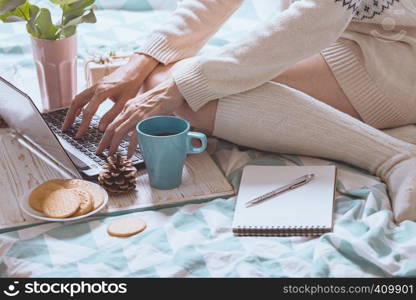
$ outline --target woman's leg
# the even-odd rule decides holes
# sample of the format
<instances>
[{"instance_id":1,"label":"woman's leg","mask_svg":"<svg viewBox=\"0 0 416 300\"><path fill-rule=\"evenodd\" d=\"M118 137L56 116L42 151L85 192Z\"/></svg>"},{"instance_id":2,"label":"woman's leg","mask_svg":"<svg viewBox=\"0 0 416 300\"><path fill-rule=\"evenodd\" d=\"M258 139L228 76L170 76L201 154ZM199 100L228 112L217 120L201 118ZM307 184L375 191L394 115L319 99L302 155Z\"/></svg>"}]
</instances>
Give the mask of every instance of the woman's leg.
<instances>
[{"instance_id":1,"label":"woman's leg","mask_svg":"<svg viewBox=\"0 0 416 300\"><path fill-rule=\"evenodd\" d=\"M367 170L378 176L387 183L396 221L416 220L416 146L403 142L388 135L299 91L278 83L266 83L258 88L242 93L223 98L218 101L213 134L218 137L240 145L278 153L287 153L319 157L345 162Z\"/></svg>"},{"instance_id":2,"label":"woman's leg","mask_svg":"<svg viewBox=\"0 0 416 300\"><path fill-rule=\"evenodd\" d=\"M351 104L347 97L338 83L331 70L320 53L296 64L274 79L272 81L283 84L305 93L357 119L361 120L360 116Z\"/></svg>"},{"instance_id":3,"label":"woman's leg","mask_svg":"<svg viewBox=\"0 0 416 300\"><path fill-rule=\"evenodd\" d=\"M310 58L304 60L298 63L274 79L273 82L281 83L305 93L355 118L361 120L359 115L348 100L341 88L338 84L329 67L321 55L318 54ZM206 105L197 112L195 112L186 104L179 110L176 113L191 122L193 126L204 132L209 133L213 133L217 101L212 101ZM160 64L149 77L144 84L143 89L147 90L157 85L165 79L172 65L165 66Z\"/></svg>"},{"instance_id":4,"label":"woman's leg","mask_svg":"<svg viewBox=\"0 0 416 300\"><path fill-rule=\"evenodd\" d=\"M272 152L287 153L320 157L335 160L343 161L367 170L378 176L387 183L392 202L395 218L398 223L404 220L416 220L416 147L391 137L372 127L312 97L301 91L282 84L269 82L259 87L246 92L226 97L209 103L197 112L193 112L186 104L176 113L187 119L196 127L216 136L244 146ZM158 84L150 79L148 84ZM304 88L299 82L298 88ZM164 79L160 74L159 79Z\"/></svg>"}]
</instances>

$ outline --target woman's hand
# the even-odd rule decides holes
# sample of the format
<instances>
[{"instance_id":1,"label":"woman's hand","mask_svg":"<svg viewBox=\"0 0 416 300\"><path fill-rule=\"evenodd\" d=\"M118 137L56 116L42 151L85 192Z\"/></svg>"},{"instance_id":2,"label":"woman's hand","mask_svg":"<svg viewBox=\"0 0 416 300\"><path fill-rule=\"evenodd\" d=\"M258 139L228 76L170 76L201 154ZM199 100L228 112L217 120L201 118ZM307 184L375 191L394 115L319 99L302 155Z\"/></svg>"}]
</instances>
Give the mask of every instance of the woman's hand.
<instances>
[{"instance_id":1,"label":"woman's hand","mask_svg":"<svg viewBox=\"0 0 416 300\"><path fill-rule=\"evenodd\" d=\"M184 100L177 87L172 77L169 78L154 88L128 101L127 101L121 114L108 126L100 143L97 149L98 154L102 153L107 148L109 148L109 155L113 154L117 151L118 147L122 140L128 133L132 133L128 151L128 157L132 156L137 146L137 137L135 130L137 123L146 118L158 115L170 115L184 103Z\"/></svg>"},{"instance_id":2,"label":"woman's hand","mask_svg":"<svg viewBox=\"0 0 416 300\"><path fill-rule=\"evenodd\" d=\"M77 138L81 137L88 129L91 120L101 103L109 98L115 102L114 106L102 117L98 128L103 131L108 125L123 109L126 102L137 94L142 84L159 63L158 61L151 57L143 54L133 54L127 64L119 68L109 75L101 79L98 83L82 92L75 97L71 104L61 130L67 130L75 120L76 116L80 114L84 107L82 121L79 129L76 135Z\"/></svg>"}]
</instances>

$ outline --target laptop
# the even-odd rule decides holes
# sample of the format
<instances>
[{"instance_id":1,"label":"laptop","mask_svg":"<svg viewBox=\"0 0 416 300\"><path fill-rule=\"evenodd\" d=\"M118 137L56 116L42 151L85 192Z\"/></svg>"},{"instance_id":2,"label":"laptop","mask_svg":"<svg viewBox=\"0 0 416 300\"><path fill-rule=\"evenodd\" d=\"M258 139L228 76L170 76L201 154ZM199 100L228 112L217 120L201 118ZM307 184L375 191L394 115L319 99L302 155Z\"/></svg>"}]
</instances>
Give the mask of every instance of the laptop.
<instances>
[{"instance_id":1,"label":"laptop","mask_svg":"<svg viewBox=\"0 0 416 300\"><path fill-rule=\"evenodd\" d=\"M98 130L99 117L94 115L87 133L81 138L75 140L75 135L82 120L82 116L78 116L70 129L64 132L61 129L68 107L45 113L40 113L31 98L5 79L0 76L0 114L17 136L24 141L25 144L34 149L75 178L91 178L98 175L101 171L102 165L106 163L106 156L108 150L99 155L95 154L96 149L104 133ZM144 162L139 147L131 159L134 165L138 168L144 167ZM122 155L127 155L129 141L125 138L120 145L118 153Z\"/></svg>"}]
</instances>

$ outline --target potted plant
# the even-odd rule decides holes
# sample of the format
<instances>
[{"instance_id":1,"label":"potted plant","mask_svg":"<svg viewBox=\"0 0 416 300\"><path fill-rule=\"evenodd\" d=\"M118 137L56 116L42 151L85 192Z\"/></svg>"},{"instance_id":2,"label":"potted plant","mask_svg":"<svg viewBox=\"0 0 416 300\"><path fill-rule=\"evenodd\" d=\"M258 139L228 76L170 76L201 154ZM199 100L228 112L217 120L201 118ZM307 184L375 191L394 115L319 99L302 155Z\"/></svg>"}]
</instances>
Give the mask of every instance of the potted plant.
<instances>
[{"instance_id":1,"label":"potted plant","mask_svg":"<svg viewBox=\"0 0 416 300\"><path fill-rule=\"evenodd\" d=\"M12 22L21 21L26 22L26 28L31 37L33 53L41 94L43 110L46 111L68 106L76 93L76 89L77 80L76 76L77 72L76 67L77 49L76 30L78 24L85 23L95 23L96 19L93 5L96 0L50 0L52 3L60 6L62 14L58 22L53 24L50 11L46 8L41 8L36 5L32 4L27 0L0 0L0 19L4 22Z\"/></svg>"}]
</instances>

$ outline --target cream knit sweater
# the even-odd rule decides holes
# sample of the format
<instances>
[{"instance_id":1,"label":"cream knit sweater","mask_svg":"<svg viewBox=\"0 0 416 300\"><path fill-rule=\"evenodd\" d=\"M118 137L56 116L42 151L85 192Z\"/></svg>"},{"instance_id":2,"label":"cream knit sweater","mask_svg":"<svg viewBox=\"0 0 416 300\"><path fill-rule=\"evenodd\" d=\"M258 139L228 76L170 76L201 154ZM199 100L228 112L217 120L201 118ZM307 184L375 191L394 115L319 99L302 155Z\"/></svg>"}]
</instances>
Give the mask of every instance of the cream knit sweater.
<instances>
[{"instance_id":1,"label":"cream knit sweater","mask_svg":"<svg viewBox=\"0 0 416 300\"><path fill-rule=\"evenodd\" d=\"M192 109L196 111L209 101L255 88L272 79L297 62L318 53L336 41L346 30L358 32L385 40L398 40L410 45L416 45L416 2L412 0L295 0L287 10L280 12L244 38L230 43L212 56L195 56L205 43L240 5L243 0L185 0L180 3L168 22L152 33L138 52L148 54L164 64L180 61L175 65L173 76L180 91ZM367 46L364 40L359 42L364 52L371 53L371 41Z\"/></svg>"}]
</instances>

